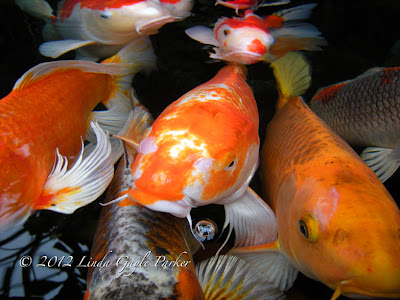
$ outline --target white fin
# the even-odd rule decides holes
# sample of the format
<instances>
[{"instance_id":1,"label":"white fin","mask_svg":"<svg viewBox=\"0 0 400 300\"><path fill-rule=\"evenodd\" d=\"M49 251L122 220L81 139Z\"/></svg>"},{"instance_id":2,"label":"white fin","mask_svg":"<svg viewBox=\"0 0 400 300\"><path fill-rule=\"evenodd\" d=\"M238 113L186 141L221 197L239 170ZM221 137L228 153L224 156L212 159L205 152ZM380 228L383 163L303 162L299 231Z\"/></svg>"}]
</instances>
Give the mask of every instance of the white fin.
<instances>
[{"instance_id":1,"label":"white fin","mask_svg":"<svg viewBox=\"0 0 400 300\"><path fill-rule=\"evenodd\" d=\"M368 147L362 152L361 157L370 168L374 171L381 181L382 183L392 176L392 175L398 168L400 164L400 160L396 159L395 155L396 149L377 147Z\"/></svg>"},{"instance_id":2,"label":"white fin","mask_svg":"<svg viewBox=\"0 0 400 300\"><path fill-rule=\"evenodd\" d=\"M61 40L57 41L52 41L46 42L40 45L39 48L39 52L44 56L53 58L57 58L62 55L72 50L96 43L95 41L72 40Z\"/></svg>"},{"instance_id":3,"label":"white fin","mask_svg":"<svg viewBox=\"0 0 400 300\"><path fill-rule=\"evenodd\" d=\"M226 215L224 227L225 229L229 223L235 231L236 240L235 241L235 247L248 246L268 243L277 239L277 225L275 215L269 206L252 190L249 187L240 199L224 205Z\"/></svg>"},{"instance_id":4,"label":"white fin","mask_svg":"<svg viewBox=\"0 0 400 300\"><path fill-rule=\"evenodd\" d=\"M244 261L234 256L224 256L212 257L211 259L203 261L196 266L196 271L200 285L204 293L205 299L221 300L226 299L263 299L265 300L280 299L284 296L281 291L273 286L266 278L256 272Z\"/></svg>"},{"instance_id":5,"label":"white fin","mask_svg":"<svg viewBox=\"0 0 400 300\"><path fill-rule=\"evenodd\" d=\"M47 209L62 213L71 214L77 209L86 205L94 201L105 191L112 179L114 173L113 160L111 150L111 146L108 137L97 124L91 123L97 137L97 142L96 147L88 146L92 152L88 151L89 149L82 150L74 165L68 171L68 160L57 152L57 159L52 171L48 177L42 192L41 198L52 198L48 207L36 207L39 209Z\"/></svg>"},{"instance_id":6,"label":"white fin","mask_svg":"<svg viewBox=\"0 0 400 300\"><path fill-rule=\"evenodd\" d=\"M185 33L191 38L204 44L208 44L216 46L219 46L219 42L215 39L213 32L210 28L203 26L196 26L185 30Z\"/></svg>"},{"instance_id":7,"label":"white fin","mask_svg":"<svg viewBox=\"0 0 400 300\"><path fill-rule=\"evenodd\" d=\"M53 14L53 10L51 7L46 1L42 0L15 0L16 5L22 10L34 17L41 19L47 22L49 22L52 17L56 17Z\"/></svg>"},{"instance_id":8,"label":"white fin","mask_svg":"<svg viewBox=\"0 0 400 300\"><path fill-rule=\"evenodd\" d=\"M274 287L275 287L282 291L288 290L293 284L297 276L298 272L277 248L270 247L276 243L261 245L253 247L241 248L237 248L230 251L228 255L234 255L246 261L250 266L253 273L258 273L267 279L268 281L273 282Z\"/></svg>"},{"instance_id":9,"label":"white fin","mask_svg":"<svg viewBox=\"0 0 400 300\"><path fill-rule=\"evenodd\" d=\"M282 16L283 17L285 21L294 20L301 20L308 19L312 13L312 9L318 5L315 3L311 3L307 4L301 5L298 6L283 10L274 13L274 15Z\"/></svg>"},{"instance_id":10,"label":"white fin","mask_svg":"<svg viewBox=\"0 0 400 300\"><path fill-rule=\"evenodd\" d=\"M105 104L108 109L120 102L126 102L131 103L134 96L132 93L132 80L135 74L143 70L150 70L154 68L156 63L156 58L149 36L143 36L134 40L125 46L115 55L101 62L101 64L110 70L110 74L113 68L118 67L124 67L119 73L114 73L116 76L116 81L117 89L114 97L108 100Z\"/></svg>"}]
</instances>

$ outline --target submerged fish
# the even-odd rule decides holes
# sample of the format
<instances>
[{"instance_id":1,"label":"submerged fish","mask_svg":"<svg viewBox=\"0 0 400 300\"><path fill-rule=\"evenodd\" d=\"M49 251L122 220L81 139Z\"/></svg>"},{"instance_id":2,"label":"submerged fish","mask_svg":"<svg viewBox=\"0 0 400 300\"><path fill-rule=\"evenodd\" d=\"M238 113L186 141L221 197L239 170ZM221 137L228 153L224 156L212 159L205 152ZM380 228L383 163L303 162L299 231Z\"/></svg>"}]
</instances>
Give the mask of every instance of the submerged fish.
<instances>
[{"instance_id":1,"label":"submerged fish","mask_svg":"<svg viewBox=\"0 0 400 300\"><path fill-rule=\"evenodd\" d=\"M283 290L291 287L298 270L310 278L322 282L335 291L331 299L336 299L341 295L353 298L373 297L396 298L400 297L400 211L395 202L378 178L365 164L352 148L313 113L299 96L308 86L310 80L306 62L296 53L291 53L272 64L279 85L282 105L268 126L262 153L262 177L264 190L276 214L278 229L278 239L273 243L234 250L234 254L252 263L255 272L260 271L266 276L276 280L276 285Z\"/></svg>"},{"instance_id":2,"label":"submerged fish","mask_svg":"<svg viewBox=\"0 0 400 300\"><path fill-rule=\"evenodd\" d=\"M245 66L230 65L221 69L214 78L190 91L167 107L155 121L138 147L139 154L132 166L134 185L127 195L132 200L126 199L131 204L139 203L153 210L167 212L181 218L186 218L191 223L190 212L192 208L214 203L224 205L226 214L226 221L224 228L231 222L230 230L235 229L236 242L241 245L257 244L276 237L265 237L264 227L275 226L275 218L269 207L248 186L257 168L259 155L258 118L257 106L252 92L245 80ZM128 130L119 135L128 143L138 144Z\"/></svg>"},{"instance_id":3,"label":"submerged fish","mask_svg":"<svg viewBox=\"0 0 400 300\"><path fill-rule=\"evenodd\" d=\"M237 10L247 9L251 9L255 10L260 7L279 5L282 5L290 3L290 0L280 0L271 2L267 1L261 1L261 3L260 4L258 0L216 0L216 5L220 4L227 7L235 9L237 13L239 11Z\"/></svg>"},{"instance_id":4,"label":"submerged fish","mask_svg":"<svg viewBox=\"0 0 400 300\"><path fill-rule=\"evenodd\" d=\"M109 57L115 54L124 46L140 36L154 34L166 23L173 22L175 18L166 7L156 0L114 0L110 1L98 0L67 0L62 2L59 8L57 17L53 15L51 7L43 0L15 0L21 9L44 20L48 23L44 30L44 34L49 35L48 39L56 40L42 44L39 49L42 55L55 58L72 50L77 50L77 59L96 60Z\"/></svg>"},{"instance_id":5,"label":"submerged fish","mask_svg":"<svg viewBox=\"0 0 400 300\"><path fill-rule=\"evenodd\" d=\"M141 39L123 48L120 52L103 63L98 63L83 61L62 61L39 64L25 73L15 84L13 89L7 96L0 100L0 212L0 228L4 228L16 222L25 220L36 209L46 209L66 213L72 213L77 209L95 200L107 187L113 177L113 158L108 137L97 124L92 124L98 140L96 147L90 144L83 150L83 138L86 133L94 107L101 102L108 107L118 107L122 110L128 108L130 104L129 92L132 76L146 65L153 63L154 57L148 50L150 45L147 40ZM73 166L69 167L70 161L76 161ZM131 51L140 47L142 51ZM119 121L118 115L114 120Z\"/></svg>"},{"instance_id":6,"label":"submerged fish","mask_svg":"<svg viewBox=\"0 0 400 300\"><path fill-rule=\"evenodd\" d=\"M351 145L368 146L361 155L365 161L384 183L396 170L400 164L400 67L392 68L373 68L354 79L333 85L319 90L311 101L310 108L337 133Z\"/></svg>"},{"instance_id":7,"label":"submerged fish","mask_svg":"<svg viewBox=\"0 0 400 300\"><path fill-rule=\"evenodd\" d=\"M202 43L217 46L213 48L215 53L210 53L211 58L227 61L246 64L252 64L261 61L271 62L291 51L296 50L320 50L320 46L325 44L325 40L319 36L320 32L312 24L297 22L308 18L316 4L307 4L280 11L272 15L262 18L254 14L253 10L246 10L245 14L243 18L220 18L212 31L209 27L199 26L190 28L185 31L189 37Z\"/></svg>"},{"instance_id":8,"label":"submerged fish","mask_svg":"<svg viewBox=\"0 0 400 300\"><path fill-rule=\"evenodd\" d=\"M272 284L250 270L248 264L236 258L221 256L199 263L196 271L192 255L198 245L192 236L186 222L169 214L153 211L137 203L133 205L126 205L112 200L128 192L133 183L130 165L137 154L130 150L129 154L124 156L119 165L106 197L107 205L102 210L92 248L90 261L91 265L88 274L88 289L84 299L104 299L115 298L140 299L255 299L261 296L272 296L279 295L280 291L272 287ZM149 125L149 114L140 108L136 108L132 121L135 133L139 136L143 133L144 128ZM223 284L229 281L229 285Z\"/></svg>"}]
</instances>

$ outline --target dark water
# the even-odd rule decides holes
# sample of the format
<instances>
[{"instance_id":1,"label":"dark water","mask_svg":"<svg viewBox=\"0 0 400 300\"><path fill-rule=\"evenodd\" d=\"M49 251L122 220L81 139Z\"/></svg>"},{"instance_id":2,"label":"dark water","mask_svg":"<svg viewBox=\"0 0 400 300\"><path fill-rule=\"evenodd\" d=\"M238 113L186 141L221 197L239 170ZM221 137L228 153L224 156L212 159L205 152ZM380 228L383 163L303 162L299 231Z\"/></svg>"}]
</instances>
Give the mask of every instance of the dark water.
<instances>
[{"instance_id":1,"label":"dark water","mask_svg":"<svg viewBox=\"0 0 400 300\"><path fill-rule=\"evenodd\" d=\"M0 242L0 294L9 297L26 296L50 299L78 299L82 297L86 287L86 267L76 267L81 260L83 265L87 262L100 207L97 203L93 203L69 216L44 211L37 213L30 218L22 229L5 241ZM364 1L339 0L313 1L300 1L292 0L292 6L312 2L319 2L310 20L318 28L329 43L322 52L305 53L312 65L313 83L305 98L309 100L318 88L341 81L353 78L369 68L376 66L400 66L400 37L399 32L400 0ZM188 38L184 33L184 29L197 25L211 25L221 16L233 16L233 10L219 6L215 7L213 1L205 0L198 0L195 4L193 16L179 23L167 24L152 39L158 59L158 69L148 76L138 75L134 82L134 86L140 99L155 118L169 104L191 89L213 77L224 63L208 63L209 59L203 45ZM41 34L42 22L23 13L9 0L1 0L0 5L0 96L3 97L9 93L16 80L27 70L37 64L49 60L41 56L37 50L42 41ZM276 96L275 83L269 67L264 63L248 66L248 81L254 91L260 114L260 136L262 141L267 123L273 116ZM288 299L329 299L333 293L327 287L299 275L294 287L288 294ZM400 175L396 174L384 184L399 204L400 192L398 185ZM20 267L21 258L25 255L30 255L33 259L31 267L25 268ZM261 15L266 15L282 8L265 7L256 12ZM254 189L260 192L257 174L252 183ZM211 247L199 255L206 256L213 252ZM75 259L68 267L70 255ZM49 1L54 8L57 1ZM58 260L48 260L56 255ZM62 58L73 58L68 55Z\"/></svg>"}]
</instances>

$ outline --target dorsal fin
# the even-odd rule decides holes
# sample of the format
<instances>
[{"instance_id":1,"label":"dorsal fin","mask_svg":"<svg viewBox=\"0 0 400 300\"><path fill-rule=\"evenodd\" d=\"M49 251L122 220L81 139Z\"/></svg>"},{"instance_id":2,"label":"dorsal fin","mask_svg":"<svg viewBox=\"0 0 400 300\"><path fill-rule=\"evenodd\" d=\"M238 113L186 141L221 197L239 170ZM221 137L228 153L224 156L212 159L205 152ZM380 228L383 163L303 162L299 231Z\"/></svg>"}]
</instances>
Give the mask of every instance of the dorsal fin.
<instances>
[{"instance_id":1,"label":"dorsal fin","mask_svg":"<svg viewBox=\"0 0 400 300\"><path fill-rule=\"evenodd\" d=\"M63 61L59 61L43 63L36 66L24 73L22 77L18 79L13 88L14 91L18 91L29 87L34 84L58 73L64 72L69 69L78 69L84 72L97 73L108 73L107 68L100 64L91 62L84 61L68 60Z\"/></svg>"}]
</instances>

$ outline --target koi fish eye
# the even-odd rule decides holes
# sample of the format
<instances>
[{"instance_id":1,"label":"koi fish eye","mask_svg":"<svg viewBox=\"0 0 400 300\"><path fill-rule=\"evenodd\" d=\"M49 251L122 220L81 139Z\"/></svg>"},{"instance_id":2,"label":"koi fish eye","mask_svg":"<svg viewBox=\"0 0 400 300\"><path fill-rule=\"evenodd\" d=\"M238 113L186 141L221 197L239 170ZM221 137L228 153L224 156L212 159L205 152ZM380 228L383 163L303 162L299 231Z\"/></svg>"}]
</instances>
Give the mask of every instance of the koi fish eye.
<instances>
[{"instance_id":1,"label":"koi fish eye","mask_svg":"<svg viewBox=\"0 0 400 300\"><path fill-rule=\"evenodd\" d=\"M103 11L105 12L100 12L99 17L105 20L106 20L110 18L111 18L112 14L112 13L108 11Z\"/></svg>"},{"instance_id":2,"label":"koi fish eye","mask_svg":"<svg viewBox=\"0 0 400 300\"><path fill-rule=\"evenodd\" d=\"M196 223L194 232L197 239L202 242L206 240L212 240L217 232L218 230L216 223L208 219L206 219L200 221Z\"/></svg>"},{"instance_id":3,"label":"koi fish eye","mask_svg":"<svg viewBox=\"0 0 400 300\"><path fill-rule=\"evenodd\" d=\"M236 155L232 153L228 153L227 157L225 158L224 169L224 170L228 171L233 170L237 163Z\"/></svg>"},{"instance_id":4,"label":"koi fish eye","mask_svg":"<svg viewBox=\"0 0 400 300\"><path fill-rule=\"evenodd\" d=\"M298 223L298 227L299 231L305 239L309 241L314 242L317 240L318 236L318 222L311 214L307 213L300 219Z\"/></svg>"},{"instance_id":5,"label":"koi fish eye","mask_svg":"<svg viewBox=\"0 0 400 300\"><path fill-rule=\"evenodd\" d=\"M225 36L226 36L232 32L228 29L225 29L223 32Z\"/></svg>"}]
</instances>

